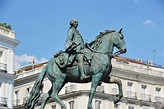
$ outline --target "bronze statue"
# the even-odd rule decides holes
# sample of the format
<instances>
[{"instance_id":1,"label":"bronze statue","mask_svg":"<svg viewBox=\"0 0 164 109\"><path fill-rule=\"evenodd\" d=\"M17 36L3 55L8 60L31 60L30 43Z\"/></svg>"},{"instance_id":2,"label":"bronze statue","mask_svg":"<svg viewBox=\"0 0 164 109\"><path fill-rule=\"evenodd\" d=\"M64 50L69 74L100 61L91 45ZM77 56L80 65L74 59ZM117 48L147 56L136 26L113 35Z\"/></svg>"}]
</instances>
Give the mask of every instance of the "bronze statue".
<instances>
[{"instance_id":1,"label":"bronze statue","mask_svg":"<svg viewBox=\"0 0 164 109\"><path fill-rule=\"evenodd\" d=\"M84 72L84 68L82 67L84 67L83 63L84 65L83 60L84 55L83 52L84 46L84 42L82 37L77 29L78 25L78 21L76 19L72 19L70 22L70 27L68 31L66 42L65 46L67 52L71 54L69 55L75 55L76 58L78 63L77 66L78 64L79 73L80 71L81 75L80 79L83 80L84 78L88 78L90 76L86 76ZM67 51L69 47L70 48L72 48L70 49L75 51L69 52L71 51ZM73 48L75 47L75 49L72 49Z\"/></svg>"},{"instance_id":2,"label":"bronze statue","mask_svg":"<svg viewBox=\"0 0 164 109\"><path fill-rule=\"evenodd\" d=\"M44 109L45 106L50 97L61 106L61 109L66 109L66 107L59 97L58 94L62 87L68 82L82 83L86 83L91 82L91 85L88 102L87 109L93 109L92 106L92 100L95 93L96 89L100 82L110 83L114 83L118 85L119 90L119 94L114 97L113 99L114 103L118 103L123 95L122 88L122 84L121 80L111 76L110 75L112 67L111 60L113 57L113 48L116 47L120 50L116 53L126 53L126 48L123 35L121 31L123 30L121 28L119 32L113 31L106 31L99 35L95 40L88 44L85 45L81 37L79 42L67 40L66 46L66 50L58 52L47 64L43 69L36 80L34 85L26 102L25 107L28 109L34 109L38 101L38 99L40 95L39 91L43 88L42 83L42 82L45 76L51 81L52 85L52 86L48 92L43 97L41 107L40 109ZM78 59L76 59L77 55L83 55L79 57L83 57L84 63L85 63L83 68L86 72L86 75L90 75L91 77L90 78L86 78L80 79L82 74L79 71L79 64ZM76 28L74 28L78 25L76 23L73 28L68 31L75 31L73 32L68 32L68 34L76 34L78 38L82 36L77 32ZM75 23L76 19L72 22Z\"/></svg>"}]
</instances>

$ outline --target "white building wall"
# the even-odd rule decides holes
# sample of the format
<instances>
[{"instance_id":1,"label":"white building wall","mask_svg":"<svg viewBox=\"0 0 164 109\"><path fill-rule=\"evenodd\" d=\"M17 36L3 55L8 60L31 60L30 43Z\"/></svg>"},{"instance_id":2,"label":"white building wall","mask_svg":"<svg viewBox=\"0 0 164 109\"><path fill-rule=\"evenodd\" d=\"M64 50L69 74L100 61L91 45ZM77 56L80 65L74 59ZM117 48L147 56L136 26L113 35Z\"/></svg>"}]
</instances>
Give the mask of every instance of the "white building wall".
<instances>
[{"instance_id":1,"label":"white building wall","mask_svg":"<svg viewBox=\"0 0 164 109\"><path fill-rule=\"evenodd\" d=\"M118 104L118 109L127 109L131 107L131 108L138 109L155 109L155 103L157 102L155 93L155 89L156 87L161 88L160 96L161 98L160 99L164 100L164 77L159 75L159 73L164 73L164 69L162 68L153 68L153 73L150 69L151 67L147 68L147 66L135 64L129 62L129 64L122 63L115 61L113 61L113 66L112 75L118 78L122 81L123 93L123 97L119 103ZM60 93L59 94L61 97L66 96L68 97L63 99L62 100L68 109L70 108L70 104L69 102L73 101L74 103L74 109L87 109L88 99L90 87L90 83L81 84L73 83L67 83L62 89ZM99 92L100 95L101 93L101 96L96 95L97 93L95 95L92 102L93 109L96 109L96 100L100 101L100 109L116 109L114 106L112 99L113 95L113 88L117 88L117 86L113 84L110 84L102 83L103 88L104 92ZM25 92L26 86L32 86L33 82L35 81L29 82L28 83L28 79L30 75L33 75L38 72L35 71L41 71L37 68L26 72L19 73L18 79L16 80L15 91L17 90L21 90L20 97L21 100L26 95L22 93ZM47 78L46 77L43 83L44 83L44 87L43 92L47 92L51 86L51 84ZM57 104L51 99L49 103L48 102L45 108L46 109L52 109L52 105L56 105L56 109L60 109L60 106ZM146 86L144 95L150 95L150 101L142 100L141 94L143 93L142 88L142 84L143 86L145 85ZM129 98L127 91L129 91L133 93L135 93L134 98ZM81 92L78 96L73 94L80 92ZM129 89L128 84L131 84L132 83L131 87ZM24 85L23 83L20 85L21 81L25 83ZM37 106L36 109L39 109L39 106ZM15 109L19 109L16 106ZM151 71L151 76L150 74ZM153 79L154 81L151 80Z\"/></svg>"},{"instance_id":2,"label":"white building wall","mask_svg":"<svg viewBox=\"0 0 164 109\"><path fill-rule=\"evenodd\" d=\"M13 65L14 67L14 51L15 47L20 43L15 39L15 35L14 31L10 30L0 26L0 85L0 98L1 100L0 105L0 109L2 108L13 109L13 94L14 79L18 76L12 74L14 74Z\"/></svg>"}]
</instances>

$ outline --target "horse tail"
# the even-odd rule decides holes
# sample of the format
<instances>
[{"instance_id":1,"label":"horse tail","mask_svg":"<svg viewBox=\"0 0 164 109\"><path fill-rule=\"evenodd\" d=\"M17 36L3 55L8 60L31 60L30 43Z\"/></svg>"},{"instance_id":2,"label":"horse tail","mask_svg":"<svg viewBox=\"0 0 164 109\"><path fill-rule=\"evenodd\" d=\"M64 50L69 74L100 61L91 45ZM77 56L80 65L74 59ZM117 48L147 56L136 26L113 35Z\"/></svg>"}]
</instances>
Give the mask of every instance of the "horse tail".
<instances>
[{"instance_id":1,"label":"horse tail","mask_svg":"<svg viewBox=\"0 0 164 109\"><path fill-rule=\"evenodd\" d=\"M43 87L42 82L44 78L46 73L46 68L48 67L44 67L43 69L37 78L31 91L29 96L26 101L25 106L26 109L34 109L34 108L36 105L40 96L40 91Z\"/></svg>"}]
</instances>

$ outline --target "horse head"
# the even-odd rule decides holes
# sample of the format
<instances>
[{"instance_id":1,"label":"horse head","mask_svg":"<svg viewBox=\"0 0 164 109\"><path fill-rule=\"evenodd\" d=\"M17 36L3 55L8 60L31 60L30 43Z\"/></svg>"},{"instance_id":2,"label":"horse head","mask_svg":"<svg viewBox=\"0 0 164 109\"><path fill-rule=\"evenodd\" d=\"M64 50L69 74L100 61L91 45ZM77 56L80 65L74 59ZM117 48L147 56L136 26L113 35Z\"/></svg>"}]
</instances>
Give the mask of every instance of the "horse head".
<instances>
[{"instance_id":1,"label":"horse head","mask_svg":"<svg viewBox=\"0 0 164 109\"><path fill-rule=\"evenodd\" d=\"M92 51L100 53L112 53L113 55L113 49L114 47L118 48L118 51L114 54L116 55L123 54L121 53L126 53L127 50L126 49L124 38L123 34L122 33L122 28L118 31L120 32L116 32L115 30L106 30L105 32L101 32L100 35L97 36L95 40L90 43L89 43L87 48L88 48Z\"/></svg>"},{"instance_id":2,"label":"horse head","mask_svg":"<svg viewBox=\"0 0 164 109\"><path fill-rule=\"evenodd\" d=\"M126 53L127 50L126 47L123 34L122 33L122 28L118 31L120 32L116 32L116 33L113 37L113 45L117 48L118 48L119 51L116 53L120 52L121 53Z\"/></svg>"}]
</instances>

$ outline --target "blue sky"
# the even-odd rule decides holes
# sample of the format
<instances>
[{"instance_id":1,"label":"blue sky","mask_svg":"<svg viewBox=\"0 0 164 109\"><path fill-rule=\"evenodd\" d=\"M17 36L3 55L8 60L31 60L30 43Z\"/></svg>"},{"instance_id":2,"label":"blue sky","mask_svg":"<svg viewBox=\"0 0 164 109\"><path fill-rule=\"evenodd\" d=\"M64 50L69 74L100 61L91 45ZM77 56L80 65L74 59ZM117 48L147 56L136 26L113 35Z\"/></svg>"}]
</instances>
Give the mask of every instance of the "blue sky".
<instances>
[{"instance_id":1,"label":"blue sky","mask_svg":"<svg viewBox=\"0 0 164 109\"><path fill-rule=\"evenodd\" d=\"M83 37L85 41L89 42L93 40L101 31L108 30L118 30L123 27L123 32L125 39L128 52L122 56L129 58L136 59L140 58L144 61L151 60L157 64L164 66L164 4L164 0L0 0L0 22L5 22L11 25L13 30L16 32L16 39L20 41L20 44L16 47L15 52L16 58L16 62L19 66L32 61L32 58L35 58L37 64L38 63L48 60L52 58L52 54L60 50L64 50L64 46L69 26L69 22L72 18L76 18L79 22L79 26L78 29ZM156 52L152 51L156 50Z\"/></svg>"}]
</instances>

